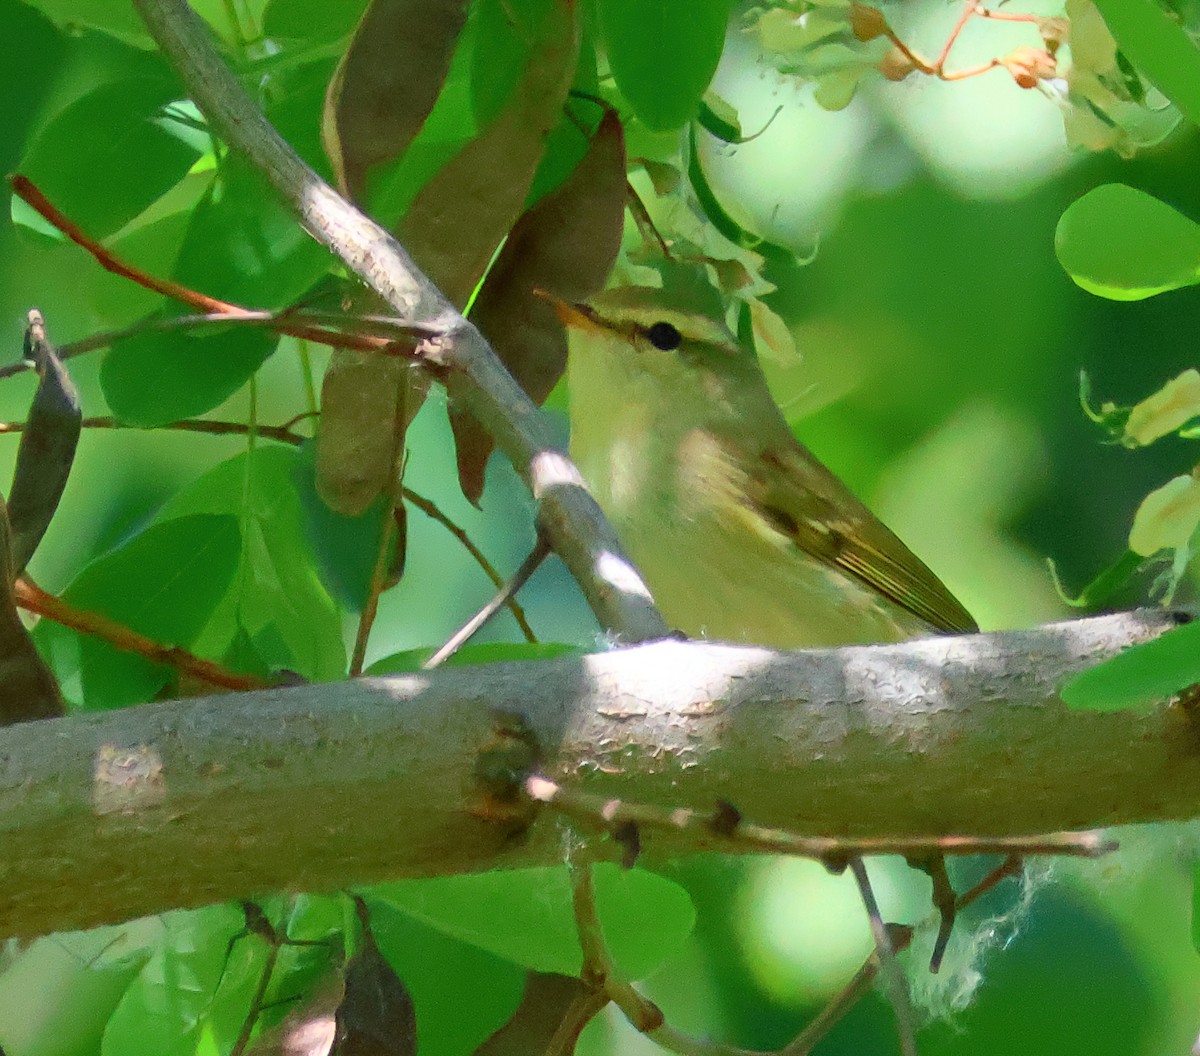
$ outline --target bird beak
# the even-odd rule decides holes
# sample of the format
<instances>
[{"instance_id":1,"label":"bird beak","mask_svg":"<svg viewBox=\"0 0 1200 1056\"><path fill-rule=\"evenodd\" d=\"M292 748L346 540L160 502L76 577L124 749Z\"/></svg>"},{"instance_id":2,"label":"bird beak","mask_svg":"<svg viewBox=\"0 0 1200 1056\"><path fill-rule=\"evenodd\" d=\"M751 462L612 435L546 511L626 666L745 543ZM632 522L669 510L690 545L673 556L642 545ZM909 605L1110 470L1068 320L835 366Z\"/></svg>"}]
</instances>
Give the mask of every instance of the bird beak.
<instances>
[{"instance_id":1,"label":"bird beak","mask_svg":"<svg viewBox=\"0 0 1200 1056\"><path fill-rule=\"evenodd\" d=\"M532 292L538 297L550 304L562 324L567 327L594 333L607 333L611 330L587 304L567 302L540 288L535 288Z\"/></svg>"}]
</instances>

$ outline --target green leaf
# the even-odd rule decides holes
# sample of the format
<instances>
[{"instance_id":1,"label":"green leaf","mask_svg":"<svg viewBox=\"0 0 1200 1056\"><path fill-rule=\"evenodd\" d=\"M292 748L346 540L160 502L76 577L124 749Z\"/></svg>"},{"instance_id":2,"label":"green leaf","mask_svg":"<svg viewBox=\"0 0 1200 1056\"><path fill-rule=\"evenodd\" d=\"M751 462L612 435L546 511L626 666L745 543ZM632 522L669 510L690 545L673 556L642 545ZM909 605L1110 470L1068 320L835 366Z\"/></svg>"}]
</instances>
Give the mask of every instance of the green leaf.
<instances>
[{"instance_id":1,"label":"green leaf","mask_svg":"<svg viewBox=\"0 0 1200 1056\"><path fill-rule=\"evenodd\" d=\"M328 270L332 257L306 233L259 173L235 155L225 161L205 198L196 206L172 276L177 282L211 296L257 309L281 308L299 298Z\"/></svg>"},{"instance_id":2,"label":"green leaf","mask_svg":"<svg viewBox=\"0 0 1200 1056\"><path fill-rule=\"evenodd\" d=\"M1152 701L1170 696L1200 680L1200 622L1192 622L1168 631L1154 640L1128 648L1106 661L1073 676L1060 690L1060 698L1073 709L1106 712L1138 708Z\"/></svg>"},{"instance_id":3,"label":"green leaf","mask_svg":"<svg viewBox=\"0 0 1200 1056\"><path fill-rule=\"evenodd\" d=\"M41 937L22 949L0 975L0 1019L6 1051L26 1056L71 1056L98 1053L106 1024L130 983L135 979L152 951L139 941L152 924L143 920L125 926L99 928L87 932Z\"/></svg>"},{"instance_id":4,"label":"green leaf","mask_svg":"<svg viewBox=\"0 0 1200 1056\"><path fill-rule=\"evenodd\" d=\"M183 179L198 154L175 132L173 122L159 117L162 106L177 96L180 89L170 80L141 75L102 85L73 102L41 128L20 164L19 171L35 183L55 206L93 237L102 238L118 230Z\"/></svg>"},{"instance_id":5,"label":"green leaf","mask_svg":"<svg viewBox=\"0 0 1200 1056\"><path fill-rule=\"evenodd\" d=\"M116 341L102 363L100 378L105 398L114 414L128 424L148 428L199 415L213 409L243 386L277 346L278 337L263 329L233 324L221 329L206 328L197 331L145 332Z\"/></svg>"},{"instance_id":6,"label":"green leaf","mask_svg":"<svg viewBox=\"0 0 1200 1056\"><path fill-rule=\"evenodd\" d=\"M127 990L105 1029L100 1056L139 1056L152 1050L157 1056L194 1056L224 968L229 938L243 928L243 915L231 905L219 905L196 911L167 913L160 918L164 926L157 950Z\"/></svg>"},{"instance_id":7,"label":"green leaf","mask_svg":"<svg viewBox=\"0 0 1200 1056\"><path fill-rule=\"evenodd\" d=\"M584 651L581 647L564 643L544 642L524 643L486 643L465 646L457 651L447 662L447 666L463 666L501 662L551 659L567 655L583 655ZM425 661L437 651L431 647L403 651L381 658L369 666L365 673L374 676L412 673L420 670Z\"/></svg>"},{"instance_id":8,"label":"green leaf","mask_svg":"<svg viewBox=\"0 0 1200 1056\"><path fill-rule=\"evenodd\" d=\"M310 44L335 40L350 33L358 22L366 5L366 0L270 0L264 11L263 28L265 36Z\"/></svg>"},{"instance_id":9,"label":"green leaf","mask_svg":"<svg viewBox=\"0 0 1200 1056\"><path fill-rule=\"evenodd\" d=\"M579 973L582 958L573 913L569 879L565 867L554 867L397 882L372 889L372 896L406 912L438 930L528 968L571 975ZM625 870L609 862L594 866L596 899L606 941L624 978L640 979L679 950L694 926L695 913L685 889L667 879L639 869Z\"/></svg>"},{"instance_id":10,"label":"green leaf","mask_svg":"<svg viewBox=\"0 0 1200 1056\"><path fill-rule=\"evenodd\" d=\"M1120 49L1193 123L1200 124L1200 51L1180 23L1171 17L1163 5L1153 0L1096 0L1096 5Z\"/></svg>"},{"instance_id":11,"label":"green leaf","mask_svg":"<svg viewBox=\"0 0 1200 1056\"><path fill-rule=\"evenodd\" d=\"M1122 184L1106 184L1093 189L1070 205L1059 220L1055 236L1055 248L1061 265L1081 289L1114 300L1139 300L1200 281L1200 226L1153 196Z\"/></svg>"},{"instance_id":12,"label":"green leaf","mask_svg":"<svg viewBox=\"0 0 1200 1056\"><path fill-rule=\"evenodd\" d=\"M620 90L643 123L655 131L678 128L696 115L701 99L716 70L723 49L730 8L729 0L598 0L599 23L611 69Z\"/></svg>"},{"instance_id":13,"label":"green leaf","mask_svg":"<svg viewBox=\"0 0 1200 1056\"><path fill-rule=\"evenodd\" d=\"M457 941L384 901L377 901L369 890L361 892L371 909L372 930L379 949L406 984L415 1005L419 1052L424 1056L453 1056L471 1052L505 1021L519 1002L524 976L520 968L471 944Z\"/></svg>"},{"instance_id":14,"label":"green leaf","mask_svg":"<svg viewBox=\"0 0 1200 1056\"><path fill-rule=\"evenodd\" d=\"M203 510L236 515L241 520L243 535L242 566L204 639L213 641L213 653L223 653L232 644L239 626L252 638L257 652L273 668L291 668L314 682L343 677L346 665L340 612L319 578L313 551L306 536L303 513L295 486L299 454L292 448L262 445L222 463L168 501L161 516L172 517Z\"/></svg>"},{"instance_id":15,"label":"green leaf","mask_svg":"<svg viewBox=\"0 0 1200 1056\"><path fill-rule=\"evenodd\" d=\"M295 488L304 512L304 528L317 560L317 568L322 580L333 596L349 608L361 610L368 594L384 519L388 504L380 495L359 516L349 516L336 512L318 495L316 487L315 444L308 442L301 448L295 469Z\"/></svg>"},{"instance_id":16,"label":"green leaf","mask_svg":"<svg viewBox=\"0 0 1200 1056\"><path fill-rule=\"evenodd\" d=\"M66 589L63 598L76 608L100 614L163 644L190 647L227 589L236 568L240 537L237 520L206 512L153 525L117 549L89 564ZM169 681L171 669L132 652L123 652L94 636L86 636L43 619L32 635L54 670L68 698L79 700L86 709L114 708L148 700Z\"/></svg>"},{"instance_id":17,"label":"green leaf","mask_svg":"<svg viewBox=\"0 0 1200 1056\"><path fill-rule=\"evenodd\" d=\"M115 3L111 0L24 0L42 12L59 27L75 35L82 29L94 29L141 48L152 49L155 44L132 3Z\"/></svg>"},{"instance_id":18,"label":"green leaf","mask_svg":"<svg viewBox=\"0 0 1200 1056\"><path fill-rule=\"evenodd\" d=\"M1193 885L1191 933L1193 947L1200 953L1200 862L1193 864Z\"/></svg>"}]
</instances>

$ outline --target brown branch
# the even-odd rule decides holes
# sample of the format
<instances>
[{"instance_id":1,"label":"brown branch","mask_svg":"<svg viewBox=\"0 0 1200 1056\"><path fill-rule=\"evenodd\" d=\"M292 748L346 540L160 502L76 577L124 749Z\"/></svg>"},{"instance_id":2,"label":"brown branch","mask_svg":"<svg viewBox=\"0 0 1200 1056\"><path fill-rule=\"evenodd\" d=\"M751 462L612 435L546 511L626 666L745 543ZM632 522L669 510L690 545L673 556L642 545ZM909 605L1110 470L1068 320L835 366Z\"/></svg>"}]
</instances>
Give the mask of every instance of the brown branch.
<instances>
[{"instance_id":1,"label":"brown branch","mask_svg":"<svg viewBox=\"0 0 1200 1056\"><path fill-rule=\"evenodd\" d=\"M256 676L235 673L214 662L202 659L182 648L157 642L103 615L74 607L68 602L41 589L26 575L14 583L16 603L26 610L84 634L104 640L119 650L136 653L156 662L176 668L212 685L236 691L264 689L273 684Z\"/></svg>"}]
</instances>

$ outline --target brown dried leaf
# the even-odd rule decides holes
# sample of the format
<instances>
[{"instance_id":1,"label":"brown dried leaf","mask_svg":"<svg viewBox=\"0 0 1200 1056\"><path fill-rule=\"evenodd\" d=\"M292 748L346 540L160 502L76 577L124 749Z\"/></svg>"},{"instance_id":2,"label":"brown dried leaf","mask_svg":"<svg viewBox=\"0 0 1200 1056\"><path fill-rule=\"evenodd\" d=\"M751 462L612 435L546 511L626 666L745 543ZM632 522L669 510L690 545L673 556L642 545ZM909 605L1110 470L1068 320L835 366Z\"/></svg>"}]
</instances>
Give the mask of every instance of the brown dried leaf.
<instances>
[{"instance_id":1,"label":"brown dried leaf","mask_svg":"<svg viewBox=\"0 0 1200 1056\"><path fill-rule=\"evenodd\" d=\"M526 212L516 224L476 299L471 318L533 400L541 404L562 375L566 365L567 343L563 327L550 304L533 292L538 289L570 302L586 300L602 288L615 261L621 241L626 185L624 134L618 115L611 111L602 119L586 155L565 182ZM471 417L451 411L451 420L456 441L460 483L467 498L476 503L482 492L486 465L494 441Z\"/></svg>"},{"instance_id":2,"label":"brown dried leaf","mask_svg":"<svg viewBox=\"0 0 1200 1056\"><path fill-rule=\"evenodd\" d=\"M546 137L557 122L573 78L580 44L580 28L575 0L554 0L531 46L529 59L505 108L487 128L449 161L421 190L398 226L397 236L421 269L458 308L464 306L486 269L494 251L519 215L545 148Z\"/></svg>"},{"instance_id":3,"label":"brown dried leaf","mask_svg":"<svg viewBox=\"0 0 1200 1056\"><path fill-rule=\"evenodd\" d=\"M544 149L547 135L558 119L575 71L581 31L574 0L554 0L531 48L529 60L507 106L487 129L452 159L423 188L398 226L397 234L419 267L457 307L464 307L497 247L518 217ZM318 492L332 509L352 515L362 512L386 485L393 442L389 407L394 405L403 374L380 357L364 357L345 351L334 351L323 389L317 460ZM406 400L409 420L420 407L425 390L414 385Z\"/></svg>"},{"instance_id":4,"label":"brown dried leaf","mask_svg":"<svg viewBox=\"0 0 1200 1056\"><path fill-rule=\"evenodd\" d=\"M79 396L67 370L46 335L44 321L39 310L29 311L25 343L25 358L35 366L39 379L25 428L21 436L8 503L11 529L12 571L9 580L21 574L38 546L57 508L68 479L80 434L82 418Z\"/></svg>"},{"instance_id":5,"label":"brown dried leaf","mask_svg":"<svg viewBox=\"0 0 1200 1056\"><path fill-rule=\"evenodd\" d=\"M343 193L360 200L363 196L368 169L401 156L422 126L440 91L468 11L465 0L371 0L328 87L322 123L322 139Z\"/></svg>"},{"instance_id":6,"label":"brown dried leaf","mask_svg":"<svg viewBox=\"0 0 1200 1056\"><path fill-rule=\"evenodd\" d=\"M319 496L331 509L348 516L359 516L387 486L395 468L396 441L393 428L406 426L410 414L397 424L395 412L403 391L405 404L419 406L424 394L425 380L414 373L410 363L400 358L349 350L335 350L324 378L321 399L322 414L316 440L316 485ZM420 392L404 391L405 386L419 387Z\"/></svg>"},{"instance_id":7,"label":"brown dried leaf","mask_svg":"<svg viewBox=\"0 0 1200 1056\"><path fill-rule=\"evenodd\" d=\"M552 1041L559 1041L558 1051L572 1052L579 1033L586 1024L607 1002L606 998L593 994L579 978L529 970L521 1002L508 1021L475 1050L474 1056L526 1056L533 1053L547 1053Z\"/></svg>"},{"instance_id":8,"label":"brown dried leaf","mask_svg":"<svg viewBox=\"0 0 1200 1056\"><path fill-rule=\"evenodd\" d=\"M13 589L13 570L8 512L5 503L0 498L0 589L4 590L0 602L0 726L63 715L66 709L57 682L37 651L17 612Z\"/></svg>"}]
</instances>

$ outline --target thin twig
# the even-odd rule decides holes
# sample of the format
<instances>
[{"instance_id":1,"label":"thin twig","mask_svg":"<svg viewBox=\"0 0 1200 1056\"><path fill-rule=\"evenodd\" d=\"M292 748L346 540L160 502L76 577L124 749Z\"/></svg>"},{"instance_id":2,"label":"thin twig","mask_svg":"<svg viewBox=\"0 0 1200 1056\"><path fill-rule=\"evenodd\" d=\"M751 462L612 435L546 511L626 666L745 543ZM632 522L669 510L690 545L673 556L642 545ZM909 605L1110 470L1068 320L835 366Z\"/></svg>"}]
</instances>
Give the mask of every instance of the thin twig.
<instances>
[{"instance_id":1,"label":"thin twig","mask_svg":"<svg viewBox=\"0 0 1200 1056\"><path fill-rule=\"evenodd\" d=\"M551 552L549 546L539 534L534 546L509 583L505 586L431 657L422 666L423 670L434 669L450 658L502 608L510 602Z\"/></svg>"},{"instance_id":2,"label":"thin twig","mask_svg":"<svg viewBox=\"0 0 1200 1056\"><path fill-rule=\"evenodd\" d=\"M473 558L498 590L503 590L505 580L473 542L465 531L453 521L434 503L405 486L402 490L405 500L441 525L454 536ZM505 604L520 627L527 642L537 643L538 639L529 623L523 608L514 597L510 597Z\"/></svg>"},{"instance_id":3,"label":"thin twig","mask_svg":"<svg viewBox=\"0 0 1200 1056\"><path fill-rule=\"evenodd\" d=\"M236 673L214 662L200 658L182 648L157 642L100 614L76 608L64 600L41 589L26 575L18 579L14 585L17 604L26 610L84 634L102 639L118 649L139 654L153 661L174 667L212 685L236 691L245 691L268 688L273 683L255 676Z\"/></svg>"},{"instance_id":4,"label":"thin twig","mask_svg":"<svg viewBox=\"0 0 1200 1056\"><path fill-rule=\"evenodd\" d=\"M953 28L948 36L938 57L934 64L934 69L938 76L942 75L946 62L953 47L968 22L975 13L978 6L978 0L965 0L964 6Z\"/></svg>"},{"instance_id":5,"label":"thin twig","mask_svg":"<svg viewBox=\"0 0 1200 1056\"><path fill-rule=\"evenodd\" d=\"M1050 833L1033 836L965 836L957 835L867 838L802 836L785 830L767 828L739 820L733 825L724 824L722 811L706 813L686 808L673 809L636 803L566 788L537 774L526 779L525 788L530 797L576 819L587 820L611 829L625 822L646 827L705 833L709 838L734 848L764 850L807 857L831 864L843 864L850 858L871 855L901 855L907 857L938 854L951 855L989 854L1022 855L1059 855L1095 858L1114 851L1118 845L1098 831Z\"/></svg>"},{"instance_id":6,"label":"thin twig","mask_svg":"<svg viewBox=\"0 0 1200 1056\"><path fill-rule=\"evenodd\" d=\"M157 427L161 429L218 435L247 435L250 427L244 423L205 419L190 419L165 424ZM285 426L260 426L255 427L255 432L262 437L297 446L304 442L305 438L293 432ZM134 428L110 416L85 417L81 423L83 428L114 430ZM18 434L24 431L27 422L0 422L0 434Z\"/></svg>"},{"instance_id":7,"label":"thin twig","mask_svg":"<svg viewBox=\"0 0 1200 1056\"><path fill-rule=\"evenodd\" d=\"M264 1002L279 955L280 946L279 942L268 942L268 954L245 1017L242 1022L239 1032L229 1051L229 1056L243 1056L249 1043L259 1015L264 1007Z\"/></svg>"},{"instance_id":8,"label":"thin twig","mask_svg":"<svg viewBox=\"0 0 1200 1056\"><path fill-rule=\"evenodd\" d=\"M619 976L605 942L596 906L591 862L579 860L577 853L567 859L572 889L572 902L577 934L583 954L583 966L581 977L584 983L602 990L622 1011L631 1024L641 1033L651 1034L663 1025L664 1019L660 1009Z\"/></svg>"},{"instance_id":9,"label":"thin twig","mask_svg":"<svg viewBox=\"0 0 1200 1056\"><path fill-rule=\"evenodd\" d=\"M498 590L504 587L504 579L465 531L440 509L438 505L405 485L401 490L404 499L446 529L468 553ZM213 435L247 435L250 427L245 423L208 419L188 419L165 424L155 428ZM261 437L294 446L305 444L307 438L293 431L293 426L311 416L311 412L305 412L278 426L257 425L256 432ZM522 607L513 597L504 602L515 619L527 642L536 643L538 639L530 624ZM82 428L111 429L132 428L110 416L95 416L82 419ZM0 433L20 434L26 426L25 422L0 422Z\"/></svg>"},{"instance_id":10,"label":"thin twig","mask_svg":"<svg viewBox=\"0 0 1200 1056\"><path fill-rule=\"evenodd\" d=\"M888 929L883 920L862 857L854 857L848 865L856 881L868 918L879 962L885 976L886 986L895 1017L903 1056L917 1056L912 1008L907 983L897 961Z\"/></svg>"},{"instance_id":11,"label":"thin twig","mask_svg":"<svg viewBox=\"0 0 1200 1056\"><path fill-rule=\"evenodd\" d=\"M299 316L286 311L269 314L217 299L170 280L158 278L119 258L65 215L26 177L15 174L8 177L14 193L50 223L87 252L105 269L152 291L195 308L206 316L224 316L226 321L239 319L259 325L269 325L279 333L332 346L362 349L387 355L412 356L409 346L385 337L365 335L349 335L320 326L295 321ZM414 331L420 336L430 336L432 332L429 328L390 321L392 330L400 329L411 335ZM370 321L378 325L383 319L375 316ZM339 314L333 317L339 321L344 317Z\"/></svg>"}]
</instances>

